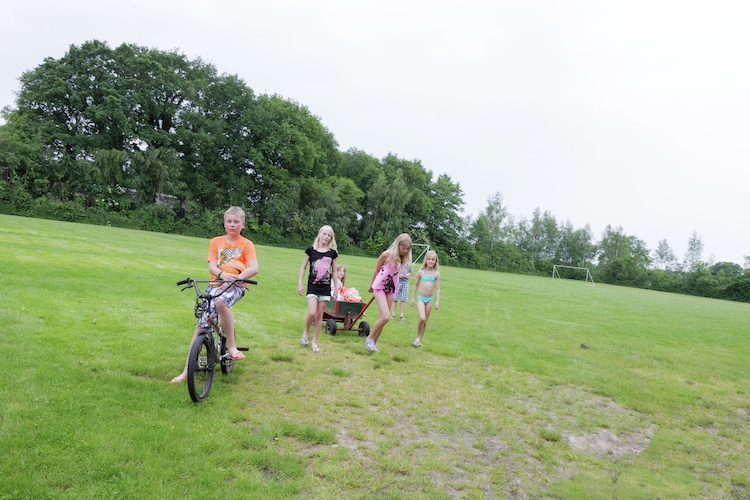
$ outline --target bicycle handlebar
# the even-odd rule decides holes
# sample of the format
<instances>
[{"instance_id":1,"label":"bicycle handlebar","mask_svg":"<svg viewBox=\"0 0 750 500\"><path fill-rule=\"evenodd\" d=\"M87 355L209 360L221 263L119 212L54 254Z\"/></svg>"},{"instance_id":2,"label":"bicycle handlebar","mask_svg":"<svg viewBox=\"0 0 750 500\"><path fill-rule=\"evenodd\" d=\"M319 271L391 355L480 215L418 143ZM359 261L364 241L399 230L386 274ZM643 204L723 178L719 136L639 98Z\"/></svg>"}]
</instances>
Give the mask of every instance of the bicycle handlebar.
<instances>
[{"instance_id":1,"label":"bicycle handlebar","mask_svg":"<svg viewBox=\"0 0 750 500\"><path fill-rule=\"evenodd\" d=\"M188 279L181 280L176 283L176 285L180 286L188 284L197 283L231 283L227 280L194 280L191 278L186 278ZM237 281L255 285L259 284L257 281L249 279L244 279L242 280L234 280L230 282L237 282Z\"/></svg>"}]
</instances>

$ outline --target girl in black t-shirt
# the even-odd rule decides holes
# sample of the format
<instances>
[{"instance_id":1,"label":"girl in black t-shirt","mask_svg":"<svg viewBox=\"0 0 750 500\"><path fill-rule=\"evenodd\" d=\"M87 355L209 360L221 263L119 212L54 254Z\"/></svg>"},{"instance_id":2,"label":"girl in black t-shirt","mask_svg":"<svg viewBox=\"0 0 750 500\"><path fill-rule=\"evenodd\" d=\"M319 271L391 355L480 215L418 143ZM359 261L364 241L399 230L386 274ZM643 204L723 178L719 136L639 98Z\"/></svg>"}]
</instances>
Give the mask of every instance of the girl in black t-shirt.
<instances>
[{"instance_id":1,"label":"girl in black t-shirt","mask_svg":"<svg viewBox=\"0 0 750 500\"><path fill-rule=\"evenodd\" d=\"M305 347L309 345L309 340L310 327L314 324L312 340L312 352L320 352L317 342L319 333L321 329L324 309L327 301L331 300L331 295L336 299L337 291L341 284L333 271L336 267L336 260L338 256L337 247L333 230L329 225L321 227L312 245L306 249L299 275L298 288L298 294L302 295L305 290L303 283L304 275L309 263L309 272L306 291L308 310L300 343Z\"/></svg>"}]
</instances>

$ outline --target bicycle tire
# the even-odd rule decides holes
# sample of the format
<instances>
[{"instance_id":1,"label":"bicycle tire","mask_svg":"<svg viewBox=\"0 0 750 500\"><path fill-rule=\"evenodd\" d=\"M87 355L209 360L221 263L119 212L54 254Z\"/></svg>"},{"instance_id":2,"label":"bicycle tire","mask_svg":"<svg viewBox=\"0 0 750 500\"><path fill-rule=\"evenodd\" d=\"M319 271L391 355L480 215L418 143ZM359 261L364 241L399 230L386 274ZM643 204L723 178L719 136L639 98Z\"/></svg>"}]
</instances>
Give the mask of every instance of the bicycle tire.
<instances>
[{"instance_id":1,"label":"bicycle tire","mask_svg":"<svg viewBox=\"0 0 750 500\"><path fill-rule=\"evenodd\" d=\"M187 381L188 389L191 399L196 403L204 400L209 394L213 380L215 359L216 354L215 349L208 335L201 333L196 339L191 346L188 362Z\"/></svg>"}]
</instances>

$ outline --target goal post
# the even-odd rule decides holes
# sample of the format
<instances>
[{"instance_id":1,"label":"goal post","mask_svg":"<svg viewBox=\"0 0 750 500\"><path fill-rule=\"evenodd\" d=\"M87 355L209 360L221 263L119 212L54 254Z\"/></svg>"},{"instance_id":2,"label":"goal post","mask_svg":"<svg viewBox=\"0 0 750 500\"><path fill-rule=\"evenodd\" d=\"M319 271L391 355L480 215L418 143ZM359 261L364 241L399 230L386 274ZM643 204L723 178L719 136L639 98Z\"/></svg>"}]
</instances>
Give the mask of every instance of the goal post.
<instances>
[{"instance_id":1,"label":"goal post","mask_svg":"<svg viewBox=\"0 0 750 500\"><path fill-rule=\"evenodd\" d=\"M416 247L417 248L419 253L418 253L417 257L413 259L413 262L418 262L420 258L421 258L428 252L430 248L429 244L426 244L412 243L412 247Z\"/></svg>"},{"instance_id":2,"label":"goal post","mask_svg":"<svg viewBox=\"0 0 750 500\"><path fill-rule=\"evenodd\" d=\"M589 269L587 267L583 267L559 265L553 265L552 276L553 279L557 278L561 280L563 279L560 273L560 269L568 270L572 271L563 271L563 274L569 279L575 279L574 276L583 276L586 283L591 283L593 286L594 281Z\"/></svg>"}]
</instances>

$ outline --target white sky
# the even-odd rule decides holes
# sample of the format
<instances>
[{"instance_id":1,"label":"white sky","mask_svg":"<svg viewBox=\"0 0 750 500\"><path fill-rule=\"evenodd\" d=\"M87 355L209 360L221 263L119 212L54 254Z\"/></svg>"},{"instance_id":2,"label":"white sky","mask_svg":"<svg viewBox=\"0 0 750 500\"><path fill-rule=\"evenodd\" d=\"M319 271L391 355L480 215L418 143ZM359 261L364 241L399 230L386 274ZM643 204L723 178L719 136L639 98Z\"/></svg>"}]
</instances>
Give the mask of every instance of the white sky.
<instances>
[{"instance_id":1,"label":"white sky","mask_svg":"<svg viewBox=\"0 0 750 500\"><path fill-rule=\"evenodd\" d=\"M278 94L306 106L333 133L342 151L354 146L380 159L391 152L404 159L418 160L436 176L445 172L464 189L465 214L477 216L493 193L500 192L511 215L529 218L536 207L579 228L589 223L597 241L608 223L645 241L652 252L664 238L682 261L692 232L697 231L705 245L703 260L743 263L750 250L747 205L750 140L750 2L743 0L536 0L466 0L462 2L391 0L132 0L128 2L27 0L3 3L0 12L0 107L13 104L21 73L40 65L46 57L61 58L71 46L97 38L113 48L125 42L180 53L212 63L220 73L239 75L256 94Z\"/></svg>"}]
</instances>

